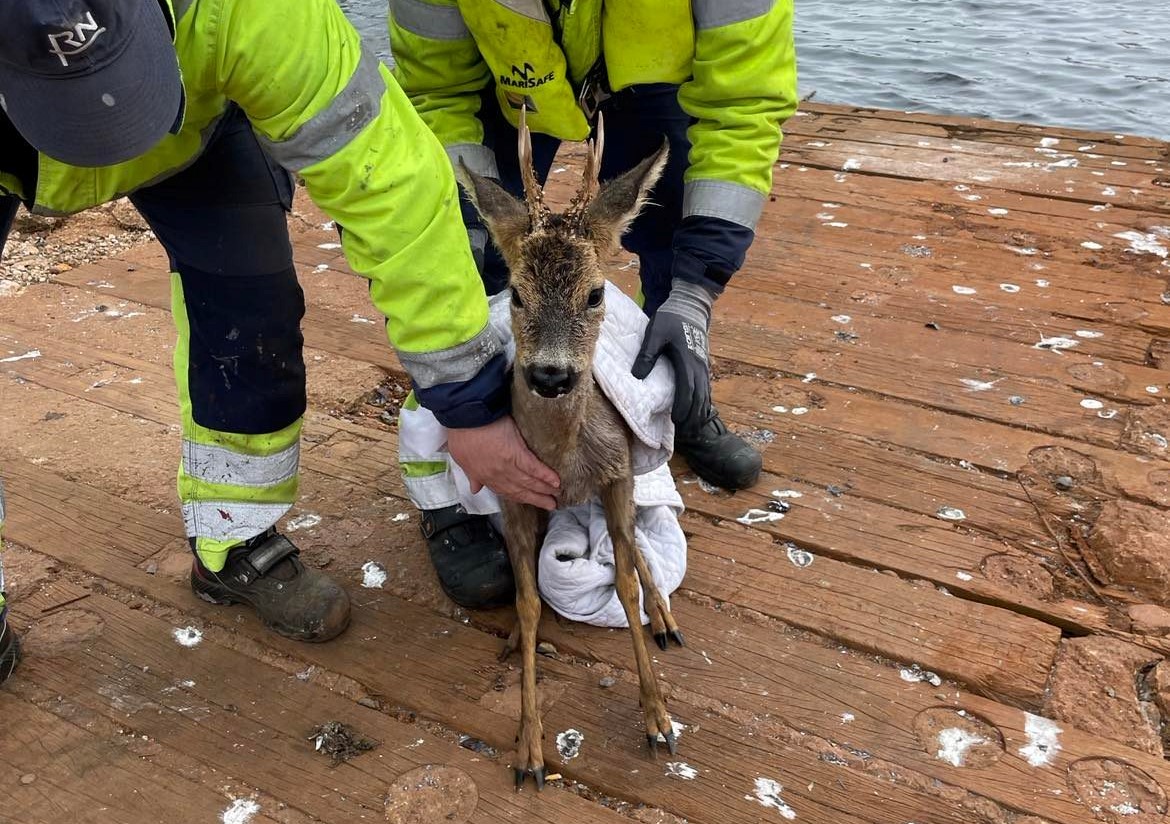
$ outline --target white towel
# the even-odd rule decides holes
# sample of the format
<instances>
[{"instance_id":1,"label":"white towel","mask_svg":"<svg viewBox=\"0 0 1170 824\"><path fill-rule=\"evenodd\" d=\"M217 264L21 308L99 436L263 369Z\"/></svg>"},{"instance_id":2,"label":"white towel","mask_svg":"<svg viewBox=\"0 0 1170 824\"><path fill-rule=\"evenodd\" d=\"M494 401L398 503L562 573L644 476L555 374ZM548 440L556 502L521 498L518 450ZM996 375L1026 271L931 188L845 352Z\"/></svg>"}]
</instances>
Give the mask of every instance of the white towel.
<instances>
[{"instance_id":1,"label":"white towel","mask_svg":"<svg viewBox=\"0 0 1170 824\"><path fill-rule=\"evenodd\" d=\"M638 306L615 285L606 282L606 312L594 356L593 377L636 436L632 452L635 474L636 538L661 594L668 598L680 585L686 570L686 540L677 518L684 508L667 465L673 447L674 429L670 414L674 391L673 369L666 358L661 358L645 380L637 380L630 372L648 321ZM542 597L556 612L569 619L607 627L628 626L614 586L613 552L599 499L553 512L538 563L538 584ZM400 455L406 460L446 458L450 473L433 477L435 485L454 486L457 499L470 513L495 516L498 524L499 501L487 488L472 496L467 476L446 451L446 430L426 409L402 410L400 422ZM508 300L492 300L490 322L504 344L510 362L514 356ZM649 622L643 609L642 624Z\"/></svg>"}]
</instances>

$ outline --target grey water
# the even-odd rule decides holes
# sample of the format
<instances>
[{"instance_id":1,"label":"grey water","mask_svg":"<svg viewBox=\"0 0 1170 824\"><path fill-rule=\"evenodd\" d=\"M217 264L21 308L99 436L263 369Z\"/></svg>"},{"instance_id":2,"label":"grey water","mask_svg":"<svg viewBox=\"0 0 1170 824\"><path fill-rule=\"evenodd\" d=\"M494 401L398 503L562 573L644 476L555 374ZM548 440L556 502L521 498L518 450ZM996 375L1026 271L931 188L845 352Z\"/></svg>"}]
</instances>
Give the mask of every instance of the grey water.
<instances>
[{"instance_id":1,"label":"grey water","mask_svg":"<svg viewBox=\"0 0 1170 824\"><path fill-rule=\"evenodd\" d=\"M1058 3L1035 0L874 0L862 3L839 0L796 0L795 25L801 95L815 93L815 101L935 113L974 116L1170 139L1170 3L1166 0L1112 0L1108 3L1073 0ZM383 59L389 58L385 0L338 0L343 9Z\"/></svg>"}]
</instances>

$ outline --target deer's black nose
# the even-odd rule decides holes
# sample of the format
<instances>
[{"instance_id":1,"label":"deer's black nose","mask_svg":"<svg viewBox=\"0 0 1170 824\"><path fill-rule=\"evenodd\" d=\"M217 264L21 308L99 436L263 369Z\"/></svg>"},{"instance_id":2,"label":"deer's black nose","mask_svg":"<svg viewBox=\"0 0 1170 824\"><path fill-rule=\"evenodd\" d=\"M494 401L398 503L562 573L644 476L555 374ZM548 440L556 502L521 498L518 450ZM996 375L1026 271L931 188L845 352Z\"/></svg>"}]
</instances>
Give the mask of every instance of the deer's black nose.
<instances>
[{"instance_id":1,"label":"deer's black nose","mask_svg":"<svg viewBox=\"0 0 1170 824\"><path fill-rule=\"evenodd\" d=\"M539 365L527 367L525 374L527 382L531 389L543 397L550 398L561 396L571 391L577 382L577 374L567 368L556 366Z\"/></svg>"}]
</instances>

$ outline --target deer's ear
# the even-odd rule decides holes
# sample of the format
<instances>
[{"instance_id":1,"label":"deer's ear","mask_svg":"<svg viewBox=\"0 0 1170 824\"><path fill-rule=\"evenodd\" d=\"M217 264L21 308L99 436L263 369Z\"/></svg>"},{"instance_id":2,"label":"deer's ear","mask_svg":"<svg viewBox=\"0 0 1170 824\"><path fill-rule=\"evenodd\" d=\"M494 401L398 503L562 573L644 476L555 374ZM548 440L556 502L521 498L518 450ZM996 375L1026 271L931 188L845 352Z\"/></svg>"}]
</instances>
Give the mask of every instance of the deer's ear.
<instances>
[{"instance_id":1,"label":"deer's ear","mask_svg":"<svg viewBox=\"0 0 1170 824\"><path fill-rule=\"evenodd\" d=\"M524 203L510 194L496 182L470 171L460 158L456 168L456 177L487 226L494 241L506 260L513 260L518 256L521 241L529 226L529 214Z\"/></svg>"},{"instance_id":2,"label":"deer's ear","mask_svg":"<svg viewBox=\"0 0 1170 824\"><path fill-rule=\"evenodd\" d=\"M583 221L589 235L603 252L607 252L618 245L621 237L646 203L649 192L662 173L668 159L668 144L664 141L662 147L654 154L618 177L603 184L586 209Z\"/></svg>"}]
</instances>

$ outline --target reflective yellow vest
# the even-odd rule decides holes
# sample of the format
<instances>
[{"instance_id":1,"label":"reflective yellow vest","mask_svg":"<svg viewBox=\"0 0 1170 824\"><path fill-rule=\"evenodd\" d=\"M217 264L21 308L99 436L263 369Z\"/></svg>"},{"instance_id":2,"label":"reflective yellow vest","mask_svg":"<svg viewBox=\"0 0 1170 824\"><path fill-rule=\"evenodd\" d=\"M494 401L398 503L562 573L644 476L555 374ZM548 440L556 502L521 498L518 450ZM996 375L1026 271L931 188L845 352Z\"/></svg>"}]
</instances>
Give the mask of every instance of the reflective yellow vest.
<instances>
[{"instance_id":1,"label":"reflective yellow vest","mask_svg":"<svg viewBox=\"0 0 1170 824\"><path fill-rule=\"evenodd\" d=\"M34 211L45 214L73 213L130 193L193 164L231 101L242 107L261 143L280 164L302 176L311 197L343 230L343 249L353 270L370 279L372 301L389 318L388 333L406 368L424 387L469 380L499 348L487 325L487 304L461 221L453 173L439 143L422 122L386 67L367 51L334 0L168 0L175 24L175 42L186 98L182 129L136 159L111 167L77 168L40 155L36 192L21 192L13 176L0 177L0 187L30 202Z\"/></svg>"},{"instance_id":2,"label":"reflective yellow vest","mask_svg":"<svg viewBox=\"0 0 1170 824\"><path fill-rule=\"evenodd\" d=\"M480 92L493 84L498 105L515 126L521 104L528 107L527 121L532 130L568 140L585 139L590 126L577 102L581 84L600 56L613 91L644 83L680 83L679 104L695 121L688 132L693 145L686 182L711 181L688 192L688 209L753 226L768 192L781 138L780 127L798 106L796 64L792 28L793 0L522 0L390 0L389 30L397 80L453 158L460 155L476 172L491 173L495 159L482 147L483 129L476 115L481 104Z\"/></svg>"}]
</instances>

